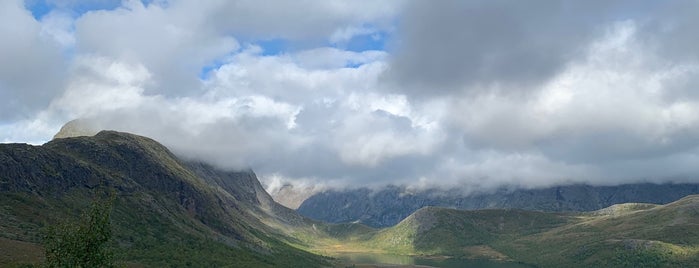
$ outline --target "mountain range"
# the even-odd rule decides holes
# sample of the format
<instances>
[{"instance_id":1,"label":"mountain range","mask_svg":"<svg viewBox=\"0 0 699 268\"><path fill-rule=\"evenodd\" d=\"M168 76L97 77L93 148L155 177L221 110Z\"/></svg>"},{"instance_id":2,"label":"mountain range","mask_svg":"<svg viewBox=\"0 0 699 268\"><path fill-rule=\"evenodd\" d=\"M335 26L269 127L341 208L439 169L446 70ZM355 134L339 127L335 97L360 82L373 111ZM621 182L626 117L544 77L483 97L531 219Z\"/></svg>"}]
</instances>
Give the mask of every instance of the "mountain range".
<instances>
[{"instance_id":1,"label":"mountain range","mask_svg":"<svg viewBox=\"0 0 699 268\"><path fill-rule=\"evenodd\" d=\"M612 186L569 185L535 189L501 189L496 191L465 194L458 189L446 191L437 189L431 189L420 191L412 191L403 186L389 186L376 190L365 188L342 190L327 190L312 195L303 201L297 209L300 214L310 218L332 223L359 222L374 227L384 227L393 226L422 207L431 206L469 210L480 209L509 208L553 212L574 212L598 210L615 204L628 203L641 203L666 204L692 194L699 194L699 184L664 184L641 183Z\"/></svg>"},{"instance_id":2,"label":"mountain range","mask_svg":"<svg viewBox=\"0 0 699 268\"><path fill-rule=\"evenodd\" d=\"M228 171L200 162L182 160L156 141L146 137L114 131L101 131L93 136L67 137L57 138L41 146L22 144L0 144L0 267L38 264L44 260L42 234L48 226L75 219L95 201L110 193L115 195L111 220L114 235L110 245L119 264L128 267L347 267L358 263L334 258L345 253L392 254L430 258L440 267L441 260L483 259L505 264L545 267L626 267L659 266L696 267L699 262L699 196L691 195L664 205L634 203L620 204L589 212L549 212L515 209L495 209L463 210L444 207L422 206L390 227L376 228L359 223L330 224L308 218L275 202L263 188L252 170ZM546 191L528 193L541 196L539 204L547 204L557 210L585 200L576 201L562 188L553 194ZM653 194L653 186L682 194L693 189L688 185L648 185L638 188L626 188ZM549 202L550 195L564 197L558 202ZM625 200L622 194L615 198L603 201ZM588 205L592 208L605 204L600 202Z\"/></svg>"}]
</instances>

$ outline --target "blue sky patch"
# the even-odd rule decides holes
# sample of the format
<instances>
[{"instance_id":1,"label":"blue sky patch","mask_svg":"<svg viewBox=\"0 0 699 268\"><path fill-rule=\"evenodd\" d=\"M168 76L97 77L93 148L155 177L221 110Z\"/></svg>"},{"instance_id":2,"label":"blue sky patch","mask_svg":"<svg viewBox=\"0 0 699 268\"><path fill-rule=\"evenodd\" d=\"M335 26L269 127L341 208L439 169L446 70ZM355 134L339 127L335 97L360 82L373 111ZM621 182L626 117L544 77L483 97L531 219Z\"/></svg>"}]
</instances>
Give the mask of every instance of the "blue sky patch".
<instances>
[{"instance_id":1,"label":"blue sky patch","mask_svg":"<svg viewBox=\"0 0 699 268\"><path fill-rule=\"evenodd\" d=\"M291 48L289 40L278 38L274 38L276 39L262 40L255 43L255 44L261 47L263 56L271 56L283 54L289 52L288 50Z\"/></svg>"},{"instance_id":2,"label":"blue sky patch","mask_svg":"<svg viewBox=\"0 0 699 268\"><path fill-rule=\"evenodd\" d=\"M60 3L60 1L40 0L27 0L24 7L31 11L34 18L38 20L55 9L60 9L69 11L77 17L90 11L99 10L112 10L117 8L122 5L120 0L109 0L87 1L78 1L73 4L56 4L56 2ZM141 1L146 5L153 1Z\"/></svg>"},{"instance_id":3,"label":"blue sky patch","mask_svg":"<svg viewBox=\"0 0 699 268\"><path fill-rule=\"evenodd\" d=\"M376 32L371 34L359 35L355 36L345 43L339 44L333 46L341 49L350 51L359 52L370 50L377 50L381 51L385 50L386 45L387 35L385 32Z\"/></svg>"},{"instance_id":4,"label":"blue sky patch","mask_svg":"<svg viewBox=\"0 0 699 268\"><path fill-rule=\"evenodd\" d=\"M38 20L42 17L50 12L53 8L53 6L49 4L44 0L27 0L29 1L25 1L25 8L31 11L33 17L37 20Z\"/></svg>"},{"instance_id":5,"label":"blue sky patch","mask_svg":"<svg viewBox=\"0 0 699 268\"><path fill-rule=\"evenodd\" d=\"M221 67L225 63L222 61L217 59L210 63L202 67L199 74L199 79L204 80L208 79L210 75L210 73L214 70L216 70Z\"/></svg>"}]
</instances>

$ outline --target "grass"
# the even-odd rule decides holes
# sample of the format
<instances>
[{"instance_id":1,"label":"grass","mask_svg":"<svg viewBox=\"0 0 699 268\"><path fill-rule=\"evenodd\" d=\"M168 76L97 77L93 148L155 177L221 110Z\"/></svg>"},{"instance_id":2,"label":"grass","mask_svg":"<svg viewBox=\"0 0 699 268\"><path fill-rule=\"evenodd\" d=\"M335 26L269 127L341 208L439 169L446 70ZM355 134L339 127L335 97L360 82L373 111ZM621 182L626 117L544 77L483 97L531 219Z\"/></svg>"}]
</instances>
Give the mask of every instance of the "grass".
<instances>
[{"instance_id":1,"label":"grass","mask_svg":"<svg viewBox=\"0 0 699 268\"><path fill-rule=\"evenodd\" d=\"M111 243L117 261L129 266L143 266L276 267L290 265L301 267L316 267L328 265L327 259L303 251L282 241L284 237L258 220L254 203L221 193L220 187L205 180L187 167L164 147L149 139L124 133L105 132L92 137L61 139L40 147L7 145L0 147L0 181L14 187L0 193L0 236L12 242L13 247L21 248L23 240L34 246L35 258L27 260L31 262L44 258L40 248L42 233L46 226L77 218L102 191L115 190L117 195L112 214L112 223L114 239ZM0 256L0 261L8 264L22 262L6 256Z\"/></svg>"},{"instance_id":2,"label":"grass","mask_svg":"<svg viewBox=\"0 0 699 268\"><path fill-rule=\"evenodd\" d=\"M36 243L14 240L0 237L0 267L4 267L21 266L21 264L34 264L42 262L44 260L43 247Z\"/></svg>"},{"instance_id":3,"label":"grass","mask_svg":"<svg viewBox=\"0 0 699 268\"><path fill-rule=\"evenodd\" d=\"M232 244L199 223L175 215L165 216L157 211L160 208L145 206L138 196L127 198L118 198L114 206L113 219L114 240L110 246L114 249L116 262L131 266L166 267L178 266L215 267L276 267L290 265L297 267L317 267L326 265L328 261L308 253L305 253L264 234L257 234L267 245L267 250L247 246L241 243ZM8 238L0 238L0 267L25 263L36 263L43 260L43 250L39 236L44 226L61 221L60 218L81 211L74 202L88 198L79 198L76 193L72 196L57 200L43 200L49 205L32 207L31 204L40 204L45 202L17 195L7 195L0 197L0 203L6 204L2 212L6 215L13 215L17 218L29 217L44 223L35 225L8 221L3 218L2 223L6 234L14 233L18 230L26 230L27 235L10 235L14 238L37 241L35 243L19 241Z\"/></svg>"},{"instance_id":4,"label":"grass","mask_svg":"<svg viewBox=\"0 0 699 268\"><path fill-rule=\"evenodd\" d=\"M112 215L115 259L126 266L295 267L317 267L331 265L329 260L318 255L330 256L345 252L388 253L407 255L508 260L546 267L643 267L657 266L699 267L699 196L691 196L667 205L625 204L592 213L561 214L514 210L490 210L466 211L429 207L421 209L395 226L383 229L374 229L358 224L325 224L304 219L291 211L279 211L260 201L254 178L244 174L237 178L202 167L208 173L202 174L179 161L166 148L147 138L115 132L104 132L92 138L61 139L41 147L21 146L0 147L0 162L6 170L0 170L0 182L5 186L18 186L20 190L5 191L0 196L0 267L42 261L41 236L43 228L66 219L76 218L103 189L115 189L118 194ZM18 180L14 174L25 174Z\"/></svg>"},{"instance_id":5,"label":"grass","mask_svg":"<svg viewBox=\"0 0 699 268\"><path fill-rule=\"evenodd\" d=\"M630 204L618 205L593 213L561 214L513 210L494 210L462 211L440 208L423 208L393 227L377 230L364 229L344 226L345 230L357 229L362 231L350 231L320 239L308 238L304 241L316 242L309 247L313 252L329 255L347 252L383 253L404 255L437 256L513 261L545 267L699 267L699 196L690 196L666 205Z\"/></svg>"}]
</instances>

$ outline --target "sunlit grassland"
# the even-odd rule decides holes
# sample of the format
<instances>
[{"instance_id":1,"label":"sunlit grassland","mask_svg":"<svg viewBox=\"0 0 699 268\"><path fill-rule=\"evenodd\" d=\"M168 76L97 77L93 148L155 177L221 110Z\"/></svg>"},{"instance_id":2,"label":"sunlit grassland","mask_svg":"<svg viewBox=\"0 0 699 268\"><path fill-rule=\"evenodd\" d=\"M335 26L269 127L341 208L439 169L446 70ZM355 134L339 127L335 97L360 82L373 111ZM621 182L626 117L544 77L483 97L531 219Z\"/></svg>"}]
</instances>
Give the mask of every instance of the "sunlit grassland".
<instances>
[{"instance_id":1,"label":"sunlit grassland","mask_svg":"<svg viewBox=\"0 0 699 268\"><path fill-rule=\"evenodd\" d=\"M424 208L395 226L383 229L359 228L349 224L332 227L346 231L335 235L327 230L324 236L297 233L303 243L302 248L318 254L331 256L348 252L376 253L421 256L435 256L465 258L478 258L527 263L543 267L588 267L595 266L618 267L655 267L660 266L683 267L694 267L699 265L699 197L691 196L667 205L635 204L620 204L596 212L568 214L535 212L518 210L496 210L462 211L439 208Z\"/></svg>"}]
</instances>

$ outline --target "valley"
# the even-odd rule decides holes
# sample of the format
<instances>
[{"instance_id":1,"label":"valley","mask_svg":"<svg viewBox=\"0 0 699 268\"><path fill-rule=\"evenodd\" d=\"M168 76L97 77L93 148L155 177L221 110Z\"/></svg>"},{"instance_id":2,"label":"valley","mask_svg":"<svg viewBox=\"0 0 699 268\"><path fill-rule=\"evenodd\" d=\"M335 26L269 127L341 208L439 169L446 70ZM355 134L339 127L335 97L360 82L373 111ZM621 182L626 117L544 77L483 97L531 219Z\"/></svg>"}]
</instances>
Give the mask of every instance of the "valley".
<instances>
[{"instance_id":1,"label":"valley","mask_svg":"<svg viewBox=\"0 0 699 268\"><path fill-rule=\"evenodd\" d=\"M301 268L477 268L699 267L699 0L637 1L321 0L0 0L0 268L144 268L148 267Z\"/></svg>"},{"instance_id":2,"label":"valley","mask_svg":"<svg viewBox=\"0 0 699 268\"><path fill-rule=\"evenodd\" d=\"M395 226L374 231L356 232L350 237L345 237L342 246L323 245L314 251L327 252L330 248L336 252L365 252L387 254L398 256L440 256L458 259L484 259L540 267L623 267L656 266L691 267L699 264L699 196L689 196L667 205L633 204L622 204L594 212L580 213L550 213L505 209L467 211L430 207L419 210Z\"/></svg>"},{"instance_id":3,"label":"valley","mask_svg":"<svg viewBox=\"0 0 699 268\"><path fill-rule=\"evenodd\" d=\"M0 144L0 238L3 242L0 267L42 263L43 257L42 238L46 227L76 217L95 200L99 200L110 192L116 194L111 220L114 236L110 244L118 264L130 267L188 266L275 267L339 267L382 263L402 265L447 267L465 265L504 267L584 267L699 266L699 195L690 195L665 205L634 203L619 204L590 212L545 212L509 208L501 209L461 210L430 206L422 207L392 227L376 228L357 223L325 223L307 218L275 202L263 188L252 171L227 171L199 162L183 161L153 139L121 132L103 131L93 136L59 138L41 146L14 144Z\"/></svg>"}]
</instances>

